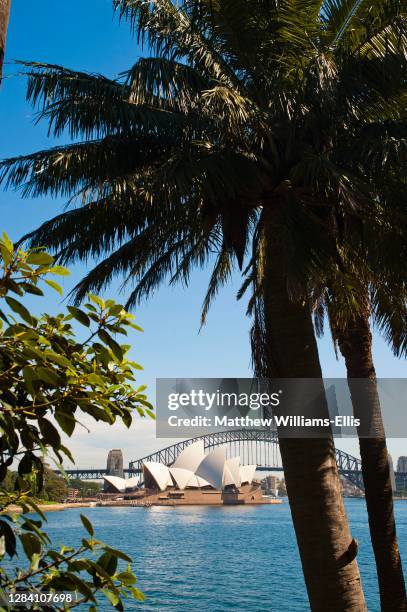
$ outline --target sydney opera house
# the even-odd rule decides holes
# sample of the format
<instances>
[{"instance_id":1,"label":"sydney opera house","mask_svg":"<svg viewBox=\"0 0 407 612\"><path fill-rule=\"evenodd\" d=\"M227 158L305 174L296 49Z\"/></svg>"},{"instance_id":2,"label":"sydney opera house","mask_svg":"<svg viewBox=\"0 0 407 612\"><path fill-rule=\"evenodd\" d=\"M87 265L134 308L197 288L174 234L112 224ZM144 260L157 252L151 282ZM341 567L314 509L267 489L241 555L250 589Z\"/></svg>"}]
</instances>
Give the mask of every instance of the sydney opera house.
<instances>
[{"instance_id":1,"label":"sydney opera house","mask_svg":"<svg viewBox=\"0 0 407 612\"><path fill-rule=\"evenodd\" d=\"M144 462L143 467L143 489L139 488L140 478L125 479L114 476L105 476L105 490L110 492L128 495L138 491L140 500L144 500L145 504L173 505L194 504L231 504L262 503L262 496L260 485L253 481L257 465L240 465L240 457L227 458L225 448L219 448L205 455L203 441L198 441L184 449L170 466L155 462Z\"/></svg>"}]
</instances>

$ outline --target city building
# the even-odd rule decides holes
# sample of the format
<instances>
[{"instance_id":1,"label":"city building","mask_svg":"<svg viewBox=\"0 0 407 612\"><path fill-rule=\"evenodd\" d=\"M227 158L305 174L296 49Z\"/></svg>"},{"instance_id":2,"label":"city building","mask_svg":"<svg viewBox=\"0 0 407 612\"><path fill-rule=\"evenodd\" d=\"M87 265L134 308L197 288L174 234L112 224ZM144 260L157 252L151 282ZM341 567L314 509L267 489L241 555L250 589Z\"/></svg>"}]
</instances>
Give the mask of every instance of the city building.
<instances>
[{"instance_id":1,"label":"city building","mask_svg":"<svg viewBox=\"0 0 407 612\"><path fill-rule=\"evenodd\" d=\"M268 475L264 480L265 480L265 484L267 489L271 490L279 488L278 487L278 479L277 477L272 475Z\"/></svg>"},{"instance_id":2,"label":"city building","mask_svg":"<svg viewBox=\"0 0 407 612\"><path fill-rule=\"evenodd\" d=\"M278 488L280 483L280 479L279 478L271 474L267 476L261 481L261 485L263 490L266 495L272 495L276 497L278 497Z\"/></svg>"},{"instance_id":3,"label":"city building","mask_svg":"<svg viewBox=\"0 0 407 612\"><path fill-rule=\"evenodd\" d=\"M397 470L398 472L407 473L407 456L400 456L398 459L397 466Z\"/></svg>"}]
</instances>

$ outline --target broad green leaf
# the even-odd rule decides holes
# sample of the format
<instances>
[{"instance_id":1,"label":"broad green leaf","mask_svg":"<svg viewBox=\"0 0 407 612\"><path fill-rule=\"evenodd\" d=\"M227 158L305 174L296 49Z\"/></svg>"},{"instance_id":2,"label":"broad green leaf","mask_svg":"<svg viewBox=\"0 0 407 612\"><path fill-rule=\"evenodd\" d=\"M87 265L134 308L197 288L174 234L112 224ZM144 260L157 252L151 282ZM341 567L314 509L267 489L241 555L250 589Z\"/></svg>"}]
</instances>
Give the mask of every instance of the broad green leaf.
<instances>
[{"instance_id":1,"label":"broad green leaf","mask_svg":"<svg viewBox=\"0 0 407 612\"><path fill-rule=\"evenodd\" d=\"M44 295L42 290L36 285L32 283L26 282L24 282L20 284L20 286L25 292L33 295L42 296Z\"/></svg>"},{"instance_id":2,"label":"broad green leaf","mask_svg":"<svg viewBox=\"0 0 407 612\"><path fill-rule=\"evenodd\" d=\"M25 504L31 508L45 521L46 521L46 517L43 511L42 510L31 497L26 497L25 500Z\"/></svg>"},{"instance_id":3,"label":"broad green leaf","mask_svg":"<svg viewBox=\"0 0 407 612\"><path fill-rule=\"evenodd\" d=\"M121 551L110 547L106 545L105 550L105 551L116 557L121 559L129 563L131 563L133 559Z\"/></svg>"},{"instance_id":4,"label":"broad green leaf","mask_svg":"<svg viewBox=\"0 0 407 612\"><path fill-rule=\"evenodd\" d=\"M36 370L38 378L39 378L45 382L50 384L56 387L61 386L64 382L64 380L54 369L40 366Z\"/></svg>"},{"instance_id":5,"label":"broad green leaf","mask_svg":"<svg viewBox=\"0 0 407 612\"><path fill-rule=\"evenodd\" d=\"M32 325L34 320L26 307L17 300L9 296L6 296L5 299L9 307L21 317L24 321L30 325Z\"/></svg>"},{"instance_id":6,"label":"broad green leaf","mask_svg":"<svg viewBox=\"0 0 407 612\"><path fill-rule=\"evenodd\" d=\"M88 569L89 565L86 559L77 559L79 560L74 560L70 562L69 563L69 567L72 571L79 572L83 571L87 569Z\"/></svg>"},{"instance_id":7,"label":"broad green leaf","mask_svg":"<svg viewBox=\"0 0 407 612\"><path fill-rule=\"evenodd\" d=\"M98 333L99 338L109 346L115 356L119 361L123 361L123 351L120 345L110 336L106 330L102 329Z\"/></svg>"},{"instance_id":8,"label":"broad green leaf","mask_svg":"<svg viewBox=\"0 0 407 612\"><path fill-rule=\"evenodd\" d=\"M92 294L88 294L89 299L100 307L100 308L105 309L105 303L103 299L98 296Z\"/></svg>"},{"instance_id":9,"label":"broad green leaf","mask_svg":"<svg viewBox=\"0 0 407 612\"><path fill-rule=\"evenodd\" d=\"M68 306L67 309L73 317L83 325L87 326L88 328L90 325L90 320L88 316L85 312L78 308L73 306Z\"/></svg>"},{"instance_id":10,"label":"broad green leaf","mask_svg":"<svg viewBox=\"0 0 407 612\"><path fill-rule=\"evenodd\" d=\"M10 321L9 320L3 311L0 308L0 316L3 321L9 325L10 325Z\"/></svg>"},{"instance_id":11,"label":"broad green leaf","mask_svg":"<svg viewBox=\"0 0 407 612\"><path fill-rule=\"evenodd\" d=\"M57 363L57 364L67 368L74 369L74 365L68 358L53 351L49 350L45 350L44 355L45 357L53 362Z\"/></svg>"},{"instance_id":12,"label":"broad green leaf","mask_svg":"<svg viewBox=\"0 0 407 612\"><path fill-rule=\"evenodd\" d=\"M55 411L55 419L63 431L70 437L75 429L76 423L75 418L71 414L65 413L59 410Z\"/></svg>"},{"instance_id":13,"label":"broad green leaf","mask_svg":"<svg viewBox=\"0 0 407 612\"><path fill-rule=\"evenodd\" d=\"M38 419L38 423L41 433L48 444L49 444L55 447L58 447L61 441L59 433L55 426L49 421L46 419L42 418Z\"/></svg>"},{"instance_id":14,"label":"broad green leaf","mask_svg":"<svg viewBox=\"0 0 407 612\"><path fill-rule=\"evenodd\" d=\"M117 575L117 579L127 586L131 585L136 584L137 580L135 576L135 575L130 572L122 572L118 574Z\"/></svg>"},{"instance_id":15,"label":"broad green leaf","mask_svg":"<svg viewBox=\"0 0 407 612\"><path fill-rule=\"evenodd\" d=\"M23 375L25 383L26 384L28 389L31 394L35 394L34 393L33 381L37 380L37 376L35 370L31 367L26 365L23 369Z\"/></svg>"},{"instance_id":16,"label":"broad green leaf","mask_svg":"<svg viewBox=\"0 0 407 612\"><path fill-rule=\"evenodd\" d=\"M69 276L70 274L69 270L66 268L62 266L52 266L54 267L48 269L47 272L55 275L62 276Z\"/></svg>"},{"instance_id":17,"label":"broad green leaf","mask_svg":"<svg viewBox=\"0 0 407 612\"><path fill-rule=\"evenodd\" d=\"M44 279L46 284L55 290L59 293L59 295L63 296L63 291L61 286L56 282L52 280L46 279Z\"/></svg>"},{"instance_id":18,"label":"broad green leaf","mask_svg":"<svg viewBox=\"0 0 407 612\"><path fill-rule=\"evenodd\" d=\"M41 553L41 542L39 538L35 535L31 533L24 533L18 536L22 544L25 553L27 557L31 560L34 554L38 554Z\"/></svg>"},{"instance_id":19,"label":"broad green leaf","mask_svg":"<svg viewBox=\"0 0 407 612\"><path fill-rule=\"evenodd\" d=\"M24 352L29 359L36 359L40 361L45 361L45 357L43 352L30 345L31 346L25 346L24 351Z\"/></svg>"},{"instance_id":20,"label":"broad green leaf","mask_svg":"<svg viewBox=\"0 0 407 612\"><path fill-rule=\"evenodd\" d=\"M109 576L113 576L116 571L118 563L118 559L117 556L113 555L109 552L104 552L101 556L97 561L97 564L104 569Z\"/></svg>"},{"instance_id":21,"label":"broad green leaf","mask_svg":"<svg viewBox=\"0 0 407 612\"><path fill-rule=\"evenodd\" d=\"M74 463L74 458L71 452L68 448L61 444L59 448L59 450L65 454L72 463Z\"/></svg>"},{"instance_id":22,"label":"broad green leaf","mask_svg":"<svg viewBox=\"0 0 407 612\"><path fill-rule=\"evenodd\" d=\"M76 574L70 573L68 575L70 579L74 582L77 591L82 594L86 597L90 599L91 601L95 601L91 588L87 585L85 581L80 578Z\"/></svg>"},{"instance_id":23,"label":"broad green leaf","mask_svg":"<svg viewBox=\"0 0 407 612\"><path fill-rule=\"evenodd\" d=\"M132 367L138 370L142 370L144 369L142 365L135 362L131 362Z\"/></svg>"},{"instance_id":24,"label":"broad green leaf","mask_svg":"<svg viewBox=\"0 0 407 612\"><path fill-rule=\"evenodd\" d=\"M54 258L48 253L44 251L39 251L37 252L30 252L25 260L30 264L39 265L50 265L54 262Z\"/></svg>"},{"instance_id":25,"label":"broad green leaf","mask_svg":"<svg viewBox=\"0 0 407 612\"><path fill-rule=\"evenodd\" d=\"M144 332L144 329L136 324L132 323L128 323L129 326L138 331L143 332Z\"/></svg>"},{"instance_id":26,"label":"broad green leaf","mask_svg":"<svg viewBox=\"0 0 407 612\"><path fill-rule=\"evenodd\" d=\"M10 253L13 253L14 249L14 245L12 241L11 241L6 232L3 232L2 235L1 242Z\"/></svg>"},{"instance_id":27,"label":"broad green leaf","mask_svg":"<svg viewBox=\"0 0 407 612\"><path fill-rule=\"evenodd\" d=\"M87 380L89 383L101 386L105 386L105 382L102 377L94 373L92 373L87 376Z\"/></svg>"},{"instance_id":28,"label":"broad green leaf","mask_svg":"<svg viewBox=\"0 0 407 612\"><path fill-rule=\"evenodd\" d=\"M109 307L109 314L114 315L112 316L117 316L121 314L126 312L124 308L121 304L115 304Z\"/></svg>"},{"instance_id":29,"label":"broad green leaf","mask_svg":"<svg viewBox=\"0 0 407 612\"><path fill-rule=\"evenodd\" d=\"M4 548L8 555L12 557L16 551L16 539L15 534L11 526L4 520L0 520L0 536L5 539L3 541Z\"/></svg>"},{"instance_id":30,"label":"broad green leaf","mask_svg":"<svg viewBox=\"0 0 407 612\"><path fill-rule=\"evenodd\" d=\"M92 536L94 535L94 530L92 525L88 518L85 515L81 514L80 516L82 523L89 534Z\"/></svg>"},{"instance_id":31,"label":"broad green leaf","mask_svg":"<svg viewBox=\"0 0 407 612\"><path fill-rule=\"evenodd\" d=\"M3 243L0 243L0 250L4 264L6 267L11 261L13 256L13 252L8 250Z\"/></svg>"},{"instance_id":32,"label":"broad green leaf","mask_svg":"<svg viewBox=\"0 0 407 612\"><path fill-rule=\"evenodd\" d=\"M130 591L135 598L140 601L145 601L145 597L144 593L137 588L132 587L131 586Z\"/></svg>"},{"instance_id":33,"label":"broad green leaf","mask_svg":"<svg viewBox=\"0 0 407 612\"><path fill-rule=\"evenodd\" d=\"M31 452L28 452L23 455L18 465L18 474L22 476L23 476L32 472L33 466L33 457Z\"/></svg>"},{"instance_id":34,"label":"broad green leaf","mask_svg":"<svg viewBox=\"0 0 407 612\"><path fill-rule=\"evenodd\" d=\"M116 607L120 600L119 596L115 593L105 588L103 588L102 591L113 606Z\"/></svg>"},{"instance_id":35,"label":"broad green leaf","mask_svg":"<svg viewBox=\"0 0 407 612\"><path fill-rule=\"evenodd\" d=\"M94 313L98 312L97 311L97 309L92 304L88 303L84 304L85 308L93 312Z\"/></svg>"}]
</instances>

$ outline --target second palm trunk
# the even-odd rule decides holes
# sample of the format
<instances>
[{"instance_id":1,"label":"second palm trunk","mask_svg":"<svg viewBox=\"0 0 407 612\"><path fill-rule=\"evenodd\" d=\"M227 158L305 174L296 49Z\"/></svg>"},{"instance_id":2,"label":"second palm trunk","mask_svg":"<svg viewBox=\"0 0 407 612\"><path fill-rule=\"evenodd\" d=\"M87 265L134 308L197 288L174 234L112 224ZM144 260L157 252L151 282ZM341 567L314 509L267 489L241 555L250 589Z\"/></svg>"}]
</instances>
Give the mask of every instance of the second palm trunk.
<instances>
[{"instance_id":1,"label":"second palm trunk","mask_svg":"<svg viewBox=\"0 0 407 612\"><path fill-rule=\"evenodd\" d=\"M348 322L345 330L338 332L338 341L341 352L345 359L354 415L362 420L368 415L371 426L375 433L375 437L360 437L359 442L366 501L369 519L369 526L376 564L380 591L382 612L405 612L407 608L405 585L400 556L397 542L390 471L386 441L372 355L372 339L369 322L370 313L367 289L361 314Z\"/></svg>"},{"instance_id":2,"label":"second palm trunk","mask_svg":"<svg viewBox=\"0 0 407 612\"><path fill-rule=\"evenodd\" d=\"M341 485L336 464L334 443L331 435L322 438L312 439L280 439L280 448L289 500L311 608L315 612L327 612L362 611L366 609L359 571L356 560L349 552L352 540L341 491ZM320 364L310 310L308 303L291 300L288 292L286 255L284 248L284 223L283 206L274 203L264 214L264 244L263 297L266 361L268 365L268 376L276 376L280 378L311 378L321 381L321 403L325 402Z\"/></svg>"}]
</instances>

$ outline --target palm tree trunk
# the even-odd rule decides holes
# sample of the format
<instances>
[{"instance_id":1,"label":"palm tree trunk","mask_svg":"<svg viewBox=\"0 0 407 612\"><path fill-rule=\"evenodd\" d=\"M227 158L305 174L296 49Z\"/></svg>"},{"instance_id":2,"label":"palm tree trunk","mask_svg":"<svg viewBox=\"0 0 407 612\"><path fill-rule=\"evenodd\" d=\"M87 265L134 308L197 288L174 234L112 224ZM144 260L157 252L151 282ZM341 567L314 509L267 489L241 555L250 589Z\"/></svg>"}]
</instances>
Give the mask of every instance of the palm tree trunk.
<instances>
[{"instance_id":1,"label":"palm tree trunk","mask_svg":"<svg viewBox=\"0 0 407 612\"><path fill-rule=\"evenodd\" d=\"M2 71L4 60L6 42L7 30L10 12L11 0L0 0L0 84L2 77Z\"/></svg>"},{"instance_id":2,"label":"palm tree trunk","mask_svg":"<svg viewBox=\"0 0 407 612\"><path fill-rule=\"evenodd\" d=\"M333 438L329 437L314 439L280 439L280 447L289 501L311 607L314 612L327 612L362 611L366 609L357 562L350 552L352 541L341 492L341 486L336 464ZM269 375L284 378L312 378L321 380L321 397L324 397L321 370L309 304L291 300L288 293L286 263L284 243L284 227L282 206L273 202L271 208L264 213L265 257L263 281L263 300L267 361L270 365Z\"/></svg>"},{"instance_id":3,"label":"palm tree trunk","mask_svg":"<svg viewBox=\"0 0 407 612\"><path fill-rule=\"evenodd\" d=\"M338 333L338 344L346 363L348 380L355 417L362 420L368 413L371 420L371 425L377 433L376 438L359 437L359 442L371 539L375 556L380 592L382 612L398 612L407 610L406 594L402 566L398 547L393 507L393 501L388 454L372 356L372 339L369 322L370 309L368 295L366 290L363 312L350 322L345 330ZM362 381L356 379L368 379L369 383L361 388Z\"/></svg>"}]
</instances>

